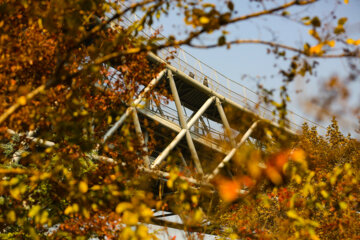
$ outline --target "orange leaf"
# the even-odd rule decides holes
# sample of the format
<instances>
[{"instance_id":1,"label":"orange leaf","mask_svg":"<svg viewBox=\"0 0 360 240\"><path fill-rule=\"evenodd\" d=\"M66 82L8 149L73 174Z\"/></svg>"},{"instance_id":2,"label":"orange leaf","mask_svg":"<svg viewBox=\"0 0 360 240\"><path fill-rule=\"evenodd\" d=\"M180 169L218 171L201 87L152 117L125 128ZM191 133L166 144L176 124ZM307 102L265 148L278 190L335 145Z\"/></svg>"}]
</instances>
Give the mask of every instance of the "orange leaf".
<instances>
[{"instance_id":1,"label":"orange leaf","mask_svg":"<svg viewBox=\"0 0 360 240\"><path fill-rule=\"evenodd\" d=\"M216 181L218 183L216 184L219 192L220 197L225 201L227 202L231 202L235 200L238 196L238 190L240 189L240 185L238 181L223 179L225 178L221 178Z\"/></svg>"},{"instance_id":2,"label":"orange leaf","mask_svg":"<svg viewBox=\"0 0 360 240\"><path fill-rule=\"evenodd\" d=\"M276 154L275 161L275 165L276 169L280 171L282 170L284 165L288 162L288 151L283 151L285 152L282 152L277 155Z\"/></svg>"},{"instance_id":3,"label":"orange leaf","mask_svg":"<svg viewBox=\"0 0 360 240\"><path fill-rule=\"evenodd\" d=\"M283 181L281 174L276 170L277 169L269 165L266 169L265 172L267 176L271 181L272 182L277 185L281 184Z\"/></svg>"}]
</instances>

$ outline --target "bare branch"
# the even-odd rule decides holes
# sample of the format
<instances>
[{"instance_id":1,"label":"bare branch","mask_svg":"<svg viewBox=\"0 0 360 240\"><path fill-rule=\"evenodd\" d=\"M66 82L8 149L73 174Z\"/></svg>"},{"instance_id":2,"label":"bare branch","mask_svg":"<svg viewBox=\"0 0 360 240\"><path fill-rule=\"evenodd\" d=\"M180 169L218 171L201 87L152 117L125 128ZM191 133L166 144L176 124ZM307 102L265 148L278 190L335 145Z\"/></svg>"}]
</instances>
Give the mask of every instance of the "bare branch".
<instances>
[{"instance_id":1,"label":"bare branch","mask_svg":"<svg viewBox=\"0 0 360 240\"><path fill-rule=\"evenodd\" d=\"M291 2L285 4L271 9L258 12L247 15L241 16L230 20L226 23L232 23L241 21L246 20L252 18L258 17L263 15L267 15L290 7L296 5L304 5L311 4L318 1L319 0L295 0Z\"/></svg>"},{"instance_id":2,"label":"bare branch","mask_svg":"<svg viewBox=\"0 0 360 240\"><path fill-rule=\"evenodd\" d=\"M291 51L313 58L334 58L351 57L355 57L359 58L359 54L354 53L354 52L338 54L318 55L309 55L309 53L301 49L282 44L269 41L258 40L254 40L250 39L251 40L236 40L227 42L223 45L242 44L258 44L267 45L272 47L276 47L284 49ZM212 48L219 47L219 45L217 44L205 45L198 45L190 43L188 45L195 48L207 49Z\"/></svg>"}]
</instances>

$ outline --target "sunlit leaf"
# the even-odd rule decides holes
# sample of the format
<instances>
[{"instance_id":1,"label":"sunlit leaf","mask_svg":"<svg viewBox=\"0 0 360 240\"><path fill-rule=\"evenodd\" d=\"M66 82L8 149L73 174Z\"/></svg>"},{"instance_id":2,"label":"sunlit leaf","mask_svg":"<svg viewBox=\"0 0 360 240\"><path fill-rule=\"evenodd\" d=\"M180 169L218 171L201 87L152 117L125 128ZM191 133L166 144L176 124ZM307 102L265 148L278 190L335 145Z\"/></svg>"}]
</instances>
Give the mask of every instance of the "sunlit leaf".
<instances>
[{"instance_id":1,"label":"sunlit leaf","mask_svg":"<svg viewBox=\"0 0 360 240\"><path fill-rule=\"evenodd\" d=\"M267 166L267 167L265 171L265 172L267 176L271 181L272 182L277 185L281 184L283 181L281 174L277 171L277 169L271 166Z\"/></svg>"},{"instance_id":2,"label":"sunlit leaf","mask_svg":"<svg viewBox=\"0 0 360 240\"><path fill-rule=\"evenodd\" d=\"M239 182L238 182L234 180L229 180L221 178L217 180L216 185L217 188L219 192L220 197L225 201L227 202L231 202L237 199L240 186Z\"/></svg>"},{"instance_id":3,"label":"sunlit leaf","mask_svg":"<svg viewBox=\"0 0 360 240\"><path fill-rule=\"evenodd\" d=\"M29 217L31 218L38 214L40 212L41 208L41 206L37 205L36 205L32 207L28 214Z\"/></svg>"},{"instance_id":4,"label":"sunlit leaf","mask_svg":"<svg viewBox=\"0 0 360 240\"><path fill-rule=\"evenodd\" d=\"M16 214L14 210L10 210L6 215L7 220L10 222L15 222L16 220Z\"/></svg>"},{"instance_id":5,"label":"sunlit leaf","mask_svg":"<svg viewBox=\"0 0 360 240\"><path fill-rule=\"evenodd\" d=\"M210 20L208 17L202 16L202 18L201 16L199 20L201 24L207 24L211 21Z\"/></svg>"},{"instance_id":6,"label":"sunlit leaf","mask_svg":"<svg viewBox=\"0 0 360 240\"><path fill-rule=\"evenodd\" d=\"M125 211L123 214L122 219L123 223L130 225L136 225L138 222L138 215L135 213L129 211Z\"/></svg>"},{"instance_id":7,"label":"sunlit leaf","mask_svg":"<svg viewBox=\"0 0 360 240\"><path fill-rule=\"evenodd\" d=\"M123 203L119 203L116 207L115 211L118 213L120 213L124 212L124 211L132 208L132 204L131 204L127 202L121 202Z\"/></svg>"},{"instance_id":8,"label":"sunlit leaf","mask_svg":"<svg viewBox=\"0 0 360 240\"><path fill-rule=\"evenodd\" d=\"M20 105L26 105L27 101L26 97L24 96L22 96L18 98L18 101Z\"/></svg>"},{"instance_id":9,"label":"sunlit leaf","mask_svg":"<svg viewBox=\"0 0 360 240\"><path fill-rule=\"evenodd\" d=\"M294 219L298 218L298 214L293 210L289 210L291 211L286 212L287 216Z\"/></svg>"},{"instance_id":10,"label":"sunlit leaf","mask_svg":"<svg viewBox=\"0 0 360 240\"><path fill-rule=\"evenodd\" d=\"M82 181L79 183L79 189L81 193L86 193L88 190L88 186L86 182Z\"/></svg>"}]
</instances>

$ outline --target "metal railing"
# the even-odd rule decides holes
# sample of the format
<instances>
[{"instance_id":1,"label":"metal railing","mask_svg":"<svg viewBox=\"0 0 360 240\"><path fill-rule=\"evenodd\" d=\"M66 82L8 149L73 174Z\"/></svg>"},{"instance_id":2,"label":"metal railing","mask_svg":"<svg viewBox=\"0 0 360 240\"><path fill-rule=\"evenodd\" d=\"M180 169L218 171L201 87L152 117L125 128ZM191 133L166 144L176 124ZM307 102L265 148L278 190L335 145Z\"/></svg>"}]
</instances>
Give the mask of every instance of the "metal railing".
<instances>
[{"instance_id":1,"label":"metal railing","mask_svg":"<svg viewBox=\"0 0 360 240\"><path fill-rule=\"evenodd\" d=\"M280 117L273 113L275 109L260 103L264 97L241 84L232 80L187 52L181 48L174 48L170 49L162 49L156 53L159 57L173 66L186 74L192 74L193 78L203 84L205 78L208 83L208 87L212 90L237 103L265 119L275 122L280 122ZM290 110L287 110L287 123L289 128L294 131L297 132L301 131L303 123L307 123L311 127L316 126L320 132L323 132L326 128ZM141 30L139 34L148 38L157 34L164 38L166 37L158 33L153 28L149 27ZM139 20L139 18L135 13L123 19L122 24L128 26Z\"/></svg>"},{"instance_id":2,"label":"metal railing","mask_svg":"<svg viewBox=\"0 0 360 240\"><path fill-rule=\"evenodd\" d=\"M224 141L225 135L223 131L217 126L211 126L216 124L214 122L210 123L210 121L205 127L200 124L192 126L189 130L192 134L202 138L215 144L219 145L219 143ZM166 104L160 103L159 105L155 105L152 101L146 109L150 111L160 117L171 122L176 124L176 125L180 126L180 124L176 107L170 104ZM184 113L184 115L187 121L190 119L190 116Z\"/></svg>"}]
</instances>

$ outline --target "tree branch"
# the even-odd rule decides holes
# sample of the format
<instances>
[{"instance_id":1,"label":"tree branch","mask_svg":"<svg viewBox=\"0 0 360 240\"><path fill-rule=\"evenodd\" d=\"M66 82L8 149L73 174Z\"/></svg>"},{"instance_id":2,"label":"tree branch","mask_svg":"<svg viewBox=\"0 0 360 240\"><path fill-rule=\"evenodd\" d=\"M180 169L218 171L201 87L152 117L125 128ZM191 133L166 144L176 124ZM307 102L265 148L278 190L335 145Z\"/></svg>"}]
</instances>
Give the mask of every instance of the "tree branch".
<instances>
[{"instance_id":1,"label":"tree branch","mask_svg":"<svg viewBox=\"0 0 360 240\"><path fill-rule=\"evenodd\" d=\"M303 50L293 47L286 45L273 42L269 41L257 40L248 39L250 40L237 40L231 41L224 43L224 45L239 44L258 44L267 45L272 47L276 47L284 49L291 51L313 58L332 58L351 57L359 57L359 54L354 53L354 52L339 54L318 55L309 55L309 53ZM198 45L190 43L186 45L196 48L205 49L213 48L221 46L217 44L205 45Z\"/></svg>"},{"instance_id":2,"label":"tree branch","mask_svg":"<svg viewBox=\"0 0 360 240\"><path fill-rule=\"evenodd\" d=\"M296 5L305 5L313 3L319 1L317 0L295 0L291 2L285 4L271 9L258 12L247 15L241 16L230 20L226 23L232 23L245 20L252 18L258 17L263 15L267 15L290 7Z\"/></svg>"},{"instance_id":3,"label":"tree branch","mask_svg":"<svg viewBox=\"0 0 360 240\"><path fill-rule=\"evenodd\" d=\"M3 113L0 117L0 124L1 124L14 112L21 106L26 104L26 102L30 100L45 89L45 84L42 84L42 85L35 89L31 92L25 96L23 96L19 97L16 103L14 104Z\"/></svg>"},{"instance_id":4,"label":"tree branch","mask_svg":"<svg viewBox=\"0 0 360 240\"><path fill-rule=\"evenodd\" d=\"M83 43L89 40L98 32L102 30L109 24L122 16L126 13L139 7L145 6L146 5L152 2L157 1L155 0L145 0L145 1L132 4L124 10L122 12L114 14L113 16L106 21L101 23L90 30L86 36L81 39L71 47L70 47L65 55L65 56L57 65L54 76L59 76L60 71L64 65L71 55L72 50L73 50L80 47ZM47 84L47 88L54 84L59 80L55 78L55 80L50 82L52 83L51 84Z\"/></svg>"}]
</instances>

